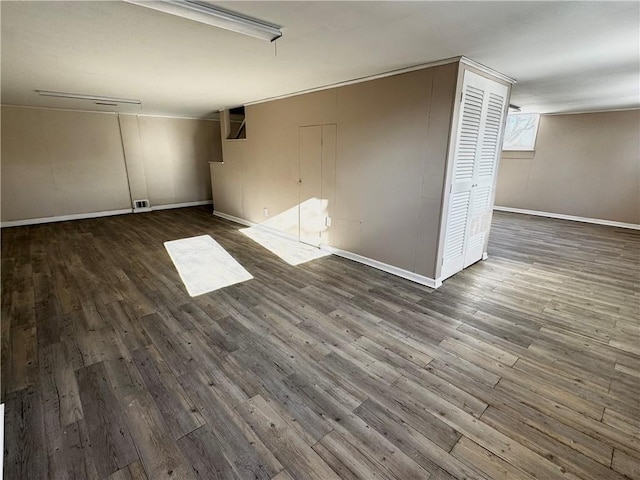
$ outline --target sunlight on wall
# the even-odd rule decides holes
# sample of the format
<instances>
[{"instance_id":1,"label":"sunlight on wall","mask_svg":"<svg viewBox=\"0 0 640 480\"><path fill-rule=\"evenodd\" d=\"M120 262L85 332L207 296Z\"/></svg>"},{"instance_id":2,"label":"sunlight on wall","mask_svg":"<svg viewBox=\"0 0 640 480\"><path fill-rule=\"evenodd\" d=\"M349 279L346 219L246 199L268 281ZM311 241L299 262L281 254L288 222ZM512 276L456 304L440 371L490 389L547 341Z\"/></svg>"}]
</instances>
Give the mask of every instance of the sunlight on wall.
<instances>
[{"instance_id":1,"label":"sunlight on wall","mask_svg":"<svg viewBox=\"0 0 640 480\"><path fill-rule=\"evenodd\" d=\"M294 236L298 236L300 232L304 239L311 231L318 232L323 232L323 238L327 228L325 225L325 219L328 214L328 199L311 198L301 203L290 208L276 215L264 219L259 224L285 233ZM301 220L301 231L299 229Z\"/></svg>"},{"instance_id":2,"label":"sunlight on wall","mask_svg":"<svg viewBox=\"0 0 640 480\"><path fill-rule=\"evenodd\" d=\"M315 246L326 242L328 228L324 225L327 214L328 200L315 198L311 198L272 217L257 226L239 230L244 234L291 265L299 265L306 262L329 255ZM292 234L299 237L303 243L297 241L293 238L286 238ZM269 230L278 230L273 232Z\"/></svg>"},{"instance_id":3,"label":"sunlight on wall","mask_svg":"<svg viewBox=\"0 0 640 480\"><path fill-rule=\"evenodd\" d=\"M298 210L298 205L294 205L294 206L276 215L266 218L258 224L293 235L298 233L298 223L299 219Z\"/></svg>"},{"instance_id":4,"label":"sunlight on wall","mask_svg":"<svg viewBox=\"0 0 640 480\"><path fill-rule=\"evenodd\" d=\"M267 231L259 226L239 230L245 235L289 264L295 266L320 258L330 255L330 253L294 240L286 238L277 234Z\"/></svg>"},{"instance_id":5,"label":"sunlight on wall","mask_svg":"<svg viewBox=\"0 0 640 480\"><path fill-rule=\"evenodd\" d=\"M238 263L221 245L208 235L194 237L165 242L164 244L190 296L201 295L221 288L253 279L253 276Z\"/></svg>"},{"instance_id":6,"label":"sunlight on wall","mask_svg":"<svg viewBox=\"0 0 640 480\"><path fill-rule=\"evenodd\" d=\"M328 207L328 200L315 198L310 198L300 204L300 224L299 237L300 241L316 246L318 246L322 243L327 243L326 234L327 227L325 225L325 219L327 215Z\"/></svg>"}]
</instances>

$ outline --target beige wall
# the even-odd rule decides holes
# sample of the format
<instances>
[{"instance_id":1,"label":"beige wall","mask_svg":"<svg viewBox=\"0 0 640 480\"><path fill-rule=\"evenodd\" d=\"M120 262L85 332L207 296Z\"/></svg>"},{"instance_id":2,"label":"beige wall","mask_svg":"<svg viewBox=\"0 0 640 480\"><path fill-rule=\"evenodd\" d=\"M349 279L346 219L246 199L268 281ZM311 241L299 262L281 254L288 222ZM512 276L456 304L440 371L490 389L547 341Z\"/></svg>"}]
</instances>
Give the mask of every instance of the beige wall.
<instances>
[{"instance_id":1,"label":"beige wall","mask_svg":"<svg viewBox=\"0 0 640 480\"><path fill-rule=\"evenodd\" d=\"M134 200L148 198L153 206L208 200L212 198L208 172L208 161L221 160L219 123L214 121L123 115L119 118L116 114L2 106L1 174L2 190L1 216L3 222L126 209L132 208L131 195Z\"/></svg>"},{"instance_id":2,"label":"beige wall","mask_svg":"<svg viewBox=\"0 0 640 480\"><path fill-rule=\"evenodd\" d=\"M148 199L147 183L141 137L138 124L138 116L131 114L119 114L119 119L121 136L128 176L130 193L132 201Z\"/></svg>"},{"instance_id":3,"label":"beige wall","mask_svg":"<svg viewBox=\"0 0 640 480\"><path fill-rule=\"evenodd\" d=\"M111 114L25 108L2 107L1 144L2 221L7 221L124 209L131 207L117 115Z\"/></svg>"},{"instance_id":4,"label":"beige wall","mask_svg":"<svg viewBox=\"0 0 640 480\"><path fill-rule=\"evenodd\" d=\"M582 114L541 116L535 153L503 153L500 165L495 205L501 206L621 222L640 224L640 110L628 111Z\"/></svg>"},{"instance_id":5,"label":"beige wall","mask_svg":"<svg viewBox=\"0 0 640 480\"><path fill-rule=\"evenodd\" d=\"M152 206L211 200L211 189L208 162L221 160L220 122L203 120L138 116L138 122L148 197Z\"/></svg>"},{"instance_id":6,"label":"beige wall","mask_svg":"<svg viewBox=\"0 0 640 480\"><path fill-rule=\"evenodd\" d=\"M427 69L246 107L247 140L223 141L223 164L212 165L214 208L218 211L260 223L297 235L297 206L300 202L298 180L298 127L307 125L337 124L337 133L334 200L328 202L328 214L332 219L329 235L330 245L429 277L434 277L436 248L447 150L458 65L454 63ZM269 218L264 217L263 208L269 208Z\"/></svg>"}]
</instances>

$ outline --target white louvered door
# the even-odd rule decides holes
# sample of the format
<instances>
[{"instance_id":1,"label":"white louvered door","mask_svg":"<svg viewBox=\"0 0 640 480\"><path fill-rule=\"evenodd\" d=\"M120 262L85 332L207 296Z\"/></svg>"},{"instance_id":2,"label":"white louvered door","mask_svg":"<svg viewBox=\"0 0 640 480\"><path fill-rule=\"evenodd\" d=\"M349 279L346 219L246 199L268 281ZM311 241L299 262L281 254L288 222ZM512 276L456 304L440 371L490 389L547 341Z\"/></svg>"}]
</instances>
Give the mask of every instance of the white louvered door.
<instances>
[{"instance_id":1,"label":"white louvered door","mask_svg":"<svg viewBox=\"0 0 640 480\"><path fill-rule=\"evenodd\" d=\"M490 229L491 215L497 163L500 153L502 133L506 99L508 88L501 84L492 81L489 88L485 89L485 106L478 154L476 160L472 190L467 239L465 250L464 268L476 262L482 258L486 242L485 241Z\"/></svg>"},{"instance_id":2,"label":"white louvered door","mask_svg":"<svg viewBox=\"0 0 640 480\"><path fill-rule=\"evenodd\" d=\"M493 191L497 163L501 143L503 123L508 91L508 87L467 70L464 75L459 125L455 145L449 205L445 226L445 238L440 279L445 279L482 258L486 238L490 226Z\"/></svg>"}]
</instances>

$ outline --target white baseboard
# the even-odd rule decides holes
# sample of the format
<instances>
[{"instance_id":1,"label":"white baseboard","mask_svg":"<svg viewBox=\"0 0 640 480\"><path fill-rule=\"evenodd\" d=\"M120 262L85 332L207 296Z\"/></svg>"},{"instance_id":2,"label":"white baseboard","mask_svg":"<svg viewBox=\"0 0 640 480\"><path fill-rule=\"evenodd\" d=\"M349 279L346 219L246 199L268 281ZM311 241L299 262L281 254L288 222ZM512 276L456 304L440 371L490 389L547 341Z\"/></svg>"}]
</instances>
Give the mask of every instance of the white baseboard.
<instances>
[{"instance_id":1,"label":"white baseboard","mask_svg":"<svg viewBox=\"0 0 640 480\"><path fill-rule=\"evenodd\" d=\"M106 211L58 216L0 222L0 228L35 225L40 224L73 220L95 218L117 215L135 213L149 212L157 210L161 210L188 207L212 204L212 200L207 200L203 201L198 201L164 205L132 209L126 209Z\"/></svg>"},{"instance_id":2,"label":"white baseboard","mask_svg":"<svg viewBox=\"0 0 640 480\"><path fill-rule=\"evenodd\" d=\"M427 277L366 257L350 252L326 245L321 245L320 249L335 255L352 260L357 262L415 282L435 289L442 285L442 281L438 279L434 279ZM298 241L296 237L272 228L237 217L220 212L214 211L212 215L243 225L260 228L280 236L291 240Z\"/></svg>"},{"instance_id":3,"label":"white baseboard","mask_svg":"<svg viewBox=\"0 0 640 480\"><path fill-rule=\"evenodd\" d=\"M321 249L341 257L349 259L386 272L412 281L419 284L435 289L442 285L442 281L439 279L434 279L391 265L354 253L322 244Z\"/></svg>"},{"instance_id":4,"label":"white baseboard","mask_svg":"<svg viewBox=\"0 0 640 480\"><path fill-rule=\"evenodd\" d=\"M95 218L132 213L134 211L130 208L126 209L108 211L96 212L77 214L58 216L39 218L21 220L2 222L0 224L0 228L34 225L46 223L59 222L73 220Z\"/></svg>"},{"instance_id":5,"label":"white baseboard","mask_svg":"<svg viewBox=\"0 0 640 480\"><path fill-rule=\"evenodd\" d=\"M574 221L623 228L638 230L640 230L640 224L636 224L613 221L607 220L561 214L514 208L510 207L494 206L494 210L514 213L525 214L544 217Z\"/></svg>"},{"instance_id":6,"label":"white baseboard","mask_svg":"<svg viewBox=\"0 0 640 480\"><path fill-rule=\"evenodd\" d=\"M244 219L220 212L214 210L212 215L234 222L243 225L251 227L256 226L257 224L253 222Z\"/></svg>"},{"instance_id":7,"label":"white baseboard","mask_svg":"<svg viewBox=\"0 0 640 480\"><path fill-rule=\"evenodd\" d=\"M5 419L4 421L5 413L5 404L0 404L0 452L2 452L2 455L0 455L0 478L4 478L3 473L4 446L4 429Z\"/></svg>"},{"instance_id":8,"label":"white baseboard","mask_svg":"<svg viewBox=\"0 0 640 480\"><path fill-rule=\"evenodd\" d=\"M283 238L292 241L299 242L298 237L262 224L257 223L244 219L227 214L219 212L214 210L213 215L239 224L258 229Z\"/></svg>"},{"instance_id":9,"label":"white baseboard","mask_svg":"<svg viewBox=\"0 0 640 480\"><path fill-rule=\"evenodd\" d=\"M206 205L210 205L213 203L212 200L205 200L203 201L199 201L187 202L181 203L152 206L150 208L151 211L170 209L197 206Z\"/></svg>"}]
</instances>

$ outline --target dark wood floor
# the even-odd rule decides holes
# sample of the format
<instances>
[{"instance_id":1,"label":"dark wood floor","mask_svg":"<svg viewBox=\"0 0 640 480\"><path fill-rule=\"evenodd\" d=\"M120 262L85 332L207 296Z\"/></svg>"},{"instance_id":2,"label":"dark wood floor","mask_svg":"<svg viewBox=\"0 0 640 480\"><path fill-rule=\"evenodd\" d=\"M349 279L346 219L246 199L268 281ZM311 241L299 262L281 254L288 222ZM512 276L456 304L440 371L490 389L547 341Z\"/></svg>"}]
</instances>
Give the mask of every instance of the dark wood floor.
<instances>
[{"instance_id":1,"label":"dark wood floor","mask_svg":"<svg viewBox=\"0 0 640 480\"><path fill-rule=\"evenodd\" d=\"M333 256L292 268L239 232L237 225L213 217L205 207L2 230L2 400L6 402L5 479L85 478L134 479L407 479L607 479L640 478L640 232L501 213L495 215L489 259L455 276L436 291ZM188 296L163 246L164 241L209 233L256 278L195 299Z\"/></svg>"}]
</instances>

